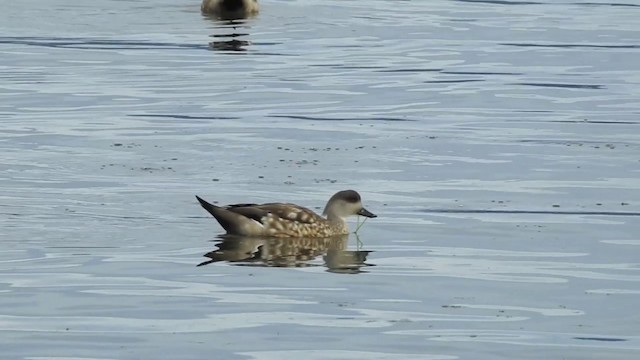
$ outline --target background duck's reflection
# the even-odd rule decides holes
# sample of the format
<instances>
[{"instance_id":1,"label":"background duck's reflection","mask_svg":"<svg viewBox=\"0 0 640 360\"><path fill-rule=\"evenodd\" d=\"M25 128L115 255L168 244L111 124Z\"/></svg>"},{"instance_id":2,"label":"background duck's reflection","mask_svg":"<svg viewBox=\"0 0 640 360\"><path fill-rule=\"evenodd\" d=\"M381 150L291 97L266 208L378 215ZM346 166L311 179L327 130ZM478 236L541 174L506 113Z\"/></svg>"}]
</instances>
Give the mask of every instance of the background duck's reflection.
<instances>
[{"instance_id":1,"label":"background duck's reflection","mask_svg":"<svg viewBox=\"0 0 640 360\"><path fill-rule=\"evenodd\" d=\"M215 33L209 36L215 40L209 42L209 48L213 50L240 51L247 51L246 47L250 45L251 41L243 39L250 36L249 32L250 27L245 19L221 19L205 15L215 23L214 27Z\"/></svg>"},{"instance_id":2,"label":"background duck's reflection","mask_svg":"<svg viewBox=\"0 0 640 360\"><path fill-rule=\"evenodd\" d=\"M210 259L197 265L201 266L222 261L244 265L272 267L296 267L319 266L310 262L321 256L328 271L340 273L356 273L363 272L362 267L374 266L366 263L367 257L371 251L359 250L346 250L349 239L348 235L337 236L328 238L283 238L247 237L232 235L221 235L215 249L203 255Z\"/></svg>"}]
</instances>

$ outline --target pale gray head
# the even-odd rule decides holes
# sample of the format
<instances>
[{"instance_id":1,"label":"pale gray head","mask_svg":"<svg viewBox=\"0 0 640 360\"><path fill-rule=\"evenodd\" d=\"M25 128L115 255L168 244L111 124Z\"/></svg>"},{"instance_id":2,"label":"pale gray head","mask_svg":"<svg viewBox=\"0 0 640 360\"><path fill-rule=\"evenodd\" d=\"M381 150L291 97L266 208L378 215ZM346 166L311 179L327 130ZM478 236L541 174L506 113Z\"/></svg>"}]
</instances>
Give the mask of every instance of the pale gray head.
<instances>
[{"instance_id":1,"label":"pale gray head","mask_svg":"<svg viewBox=\"0 0 640 360\"><path fill-rule=\"evenodd\" d=\"M328 218L339 218L343 219L353 215L359 215L371 218L378 217L364 208L362 204L360 195L355 190L343 190L333 195L328 202L323 212Z\"/></svg>"}]
</instances>

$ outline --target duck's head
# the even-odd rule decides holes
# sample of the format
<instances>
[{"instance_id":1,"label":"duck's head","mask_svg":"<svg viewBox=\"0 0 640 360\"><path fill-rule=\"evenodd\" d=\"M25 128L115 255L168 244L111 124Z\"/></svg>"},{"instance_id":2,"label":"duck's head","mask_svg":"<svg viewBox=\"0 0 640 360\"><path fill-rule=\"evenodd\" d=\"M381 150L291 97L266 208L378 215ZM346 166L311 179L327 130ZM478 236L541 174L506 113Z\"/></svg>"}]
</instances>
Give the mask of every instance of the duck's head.
<instances>
[{"instance_id":1,"label":"duck's head","mask_svg":"<svg viewBox=\"0 0 640 360\"><path fill-rule=\"evenodd\" d=\"M336 193L330 198L323 212L328 218L341 218L343 219L353 215L359 215L371 218L378 217L374 214L365 209L362 204L360 195L355 190L344 190Z\"/></svg>"},{"instance_id":2,"label":"duck's head","mask_svg":"<svg viewBox=\"0 0 640 360\"><path fill-rule=\"evenodd\" d=\"M259 11L259 5L257 0L202 0L201 11L205 14L210 15L222 20L235 20L244 19L256 15Z\"/></svg>"},{"instance_id":3,"label":"duck's head","mask_svg":"<svg viewBox=\"0 0 640 360\"><path fill-rule=\"evenodd\" d=\"M257 6L257 0L221 0L221 6L224 10L231 11L237 11L242 9L249 10L253 9L254 6Z\"/></svg>"}]
</instances>

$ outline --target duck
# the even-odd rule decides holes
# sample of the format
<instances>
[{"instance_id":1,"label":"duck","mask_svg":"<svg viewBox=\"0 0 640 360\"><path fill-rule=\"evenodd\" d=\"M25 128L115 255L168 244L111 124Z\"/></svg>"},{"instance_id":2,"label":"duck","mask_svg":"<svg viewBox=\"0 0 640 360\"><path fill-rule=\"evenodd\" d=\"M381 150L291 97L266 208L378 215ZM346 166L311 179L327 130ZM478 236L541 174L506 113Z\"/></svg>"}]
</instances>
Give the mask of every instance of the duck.
<instances>
[{"instance_id":1,"label":"duck","mask_svg":"<svg viewBox=\"0 0 640 360\"><path fill-rule=\"evenodd\" d=\"M259 11L259 5L257 0L203 0L201 6L201 11L206 14L213 15L223 19L241 19L256 15Z\"/></svg>"},{"instance_id":2,"label":"duck","mask_svg":"<svg viewBox=\"0 0 640 360\"><path fill-rule=\"evenodd\" d=\"M349 229L345 219L351 216L358 215L370 218L378 217L363 207L360 194L353 190L343 190L334 194L327 203L321 216L309 209L295 204L287 203L241 204L234 204L223 206L214 205L197 196L196 198L202 207L213 216L226 231L228 235L252 236L308 238L320 237L325 238L349 233Z\"/></svg>"}]
</instances>

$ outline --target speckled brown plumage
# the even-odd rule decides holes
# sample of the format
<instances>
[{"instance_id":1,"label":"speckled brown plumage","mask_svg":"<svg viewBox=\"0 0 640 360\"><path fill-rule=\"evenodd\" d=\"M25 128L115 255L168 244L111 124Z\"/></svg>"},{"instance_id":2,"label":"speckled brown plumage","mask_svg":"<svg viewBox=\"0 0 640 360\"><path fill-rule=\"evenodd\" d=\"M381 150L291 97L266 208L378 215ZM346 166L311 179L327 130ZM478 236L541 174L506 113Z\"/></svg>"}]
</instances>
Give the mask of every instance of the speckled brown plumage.
<instances>
[{"instance_id":1,"label":"speckled brown plumage","mask_svg":"<svg viewBox=\"0 0 640 360\"><path fill-rule=\"evenodd\" d=\"M345 218L352 215L361 215L369 217L377 217L362 207L360 195L351 189L336 193L329 201L324 212L327 217L325 218L304 207L289 203L241 204L236 204L224 206L215 206L196 196L202 207L215 217L228 234L251 236L290 237L327 237L349 233Z\"/></svg>"}]
</instances>

